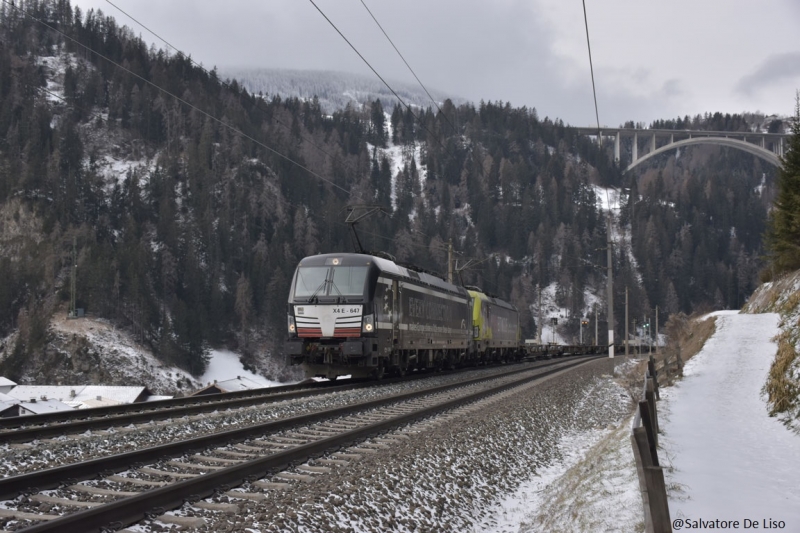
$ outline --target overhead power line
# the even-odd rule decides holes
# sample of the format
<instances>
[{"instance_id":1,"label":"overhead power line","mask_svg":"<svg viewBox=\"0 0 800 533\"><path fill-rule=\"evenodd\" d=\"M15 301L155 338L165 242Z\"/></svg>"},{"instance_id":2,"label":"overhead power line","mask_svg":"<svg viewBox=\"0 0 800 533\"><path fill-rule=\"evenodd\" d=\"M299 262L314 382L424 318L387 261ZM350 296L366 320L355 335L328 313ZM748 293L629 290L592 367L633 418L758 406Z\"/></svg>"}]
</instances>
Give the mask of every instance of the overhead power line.
<instances>
[{"instance_id":1,"label":"overhead power line","mask_svg":"<svg viewBox=\"0 0 800 533\"><path fill-rule=\"evenodd\" d=\"M4 4L22 12L42 25L88 51L143 82L212 120L279 157L302 169L311 175L329 184L333 187L340 190L349 196L350 191L340 186L333 181L319 174L286 155L278 151L218 118L153 82L136 73L54 27L36 16L7 0L1 0Z\"/></svg>"},{"instance_id":2,"label":"overhead power line","mask_svg":"<svg viewBox=\"0 0 800 533\"><path fill-rule=\"evenodd\" d=\"M325 19L359 57L363 61L398 100L414 117L417 121L436 141L442 148L446 150L446 148L437 135L430 131L425 124L409 105L391 86L377 71L332 21L319 7L313 0L309 0L310 2Z\"/></svg>"},{"instance_id":3,"label":"overhead power line","mask_svg":"<svg viewBox=\"0 0 800 533\"><path fill-rule=\"evenodd\" d=\"M415 72L384 29L375 16L363 0L360 0L362 4L400 57L434 105L447 122L451 127L457 134L457 130L447 116L442 110Z\"/></svg>"},{"instance_id":4,"label":"overhead power line","mask_svg":"<svg viewBox=\"0 0 800 533\"><path fill-rule=\"evenodd\" d=\"M590 68L594 101L598 131L598 135L601 135L600 127L599 114L596 94L595 81L593 71L593 66L589 34L587 13L586 12L585 0L583 0L583 8L585 25L587 41L588 52L590 64Z\"/></svg>"},{"instance_id":5,"label":"overhead power line","mask_svg":"<svg viewBox=\"0 0 800 533\"><path fill-rule=\"evenodd\" d=\"M44 21L7 0L1 1L10 6L51 30L110 63L114 66L150 85L162 92L213 120L225 127L295 165L316 177L349 194L349 190L345 189L270 147L208 113L128 69L97 51L60 31ZM76 106L63 97L44 88L36 87L46 93L75 108L82 109L93 117L103 119L101 116L87 109ZM389 237L373 232L366 231L365 234L392 242L399 242L397 238ZM283 199L276 195L276 200L280 203L297 209L306 207ZM331 223L325 217L307 211L307 215L326 223ZM429 249L429 246L411 243L411 246ZM333 221L336 225L347 226L343 222ZM167 44L187 58L187 56L168 43ZM148 29L152 33L166 43L164 39Z\"/></svg>"},{"instance_id":6,"label":"overhead power line","mask_svg":"<svg viewBox=\"0 0 800 533\"><path fill-rule=\"evenodd\" d=\"M194 60L139 20L132 15L121 8L110 0L105 1L161 41L168 47L187 60L194 66L201 69L208 74L212 74L205 67ZM333 155L317 144L311 139L301 134L301 138L313 146L319 151L332 159ZM291 126L283 122L278 118L272 115L271 119L288 131L291 131ZM228 83L222 80L219 80L222 85L230 89L232 89ZM255 104L257 109L267 112L259 107L261 100L258 99Z\"/></svg>"}]
</instances>

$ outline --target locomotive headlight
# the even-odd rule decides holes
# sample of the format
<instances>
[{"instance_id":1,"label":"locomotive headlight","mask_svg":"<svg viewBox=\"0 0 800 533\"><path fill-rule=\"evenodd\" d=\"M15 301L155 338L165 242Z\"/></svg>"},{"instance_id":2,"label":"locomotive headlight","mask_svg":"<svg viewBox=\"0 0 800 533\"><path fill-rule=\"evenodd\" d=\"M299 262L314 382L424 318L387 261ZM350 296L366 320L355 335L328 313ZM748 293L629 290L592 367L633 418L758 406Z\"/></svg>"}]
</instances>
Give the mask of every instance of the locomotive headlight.
<instances>
[{"instance_id":1,"label":"locomotive headlight","mask_svg":"<svg viewBox=\"0 0 800 533\"><path fill-rule=\"evenodd\" d=\"M296 329L295 320L293 316L288 316L288 331L291 335L296 333Z\"/></svg>"},{"instance_id":2,"label":"locomotive headlight","mask_svg":"<svg viewBox=\"0 0 800 533\"><path fill-rule=\"evenodd\" d=\"M375 328L374 319L374 315L364 315L362 322L362 331L366 333L372 333Z\"/></svg>"}]
</instances>

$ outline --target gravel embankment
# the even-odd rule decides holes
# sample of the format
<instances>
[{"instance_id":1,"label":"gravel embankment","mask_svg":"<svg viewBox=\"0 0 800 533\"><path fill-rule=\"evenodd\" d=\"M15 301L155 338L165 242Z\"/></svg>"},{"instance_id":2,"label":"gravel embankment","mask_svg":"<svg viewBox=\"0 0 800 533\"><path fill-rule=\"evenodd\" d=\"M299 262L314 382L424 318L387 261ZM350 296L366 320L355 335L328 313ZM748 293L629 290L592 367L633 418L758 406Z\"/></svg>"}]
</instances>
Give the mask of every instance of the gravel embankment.
<instances>
[{"instance_id":1,"label":"gravel embankment","mask_svg":"<svg viewBox=\"0 0 800 533\"><path fill-rule=\"evenodd\" d=\"M618 425L630 412L628 396L602 372L607 369L607 362L599 361L568 373L549 378L546 382L494 400L490 399L402 429L408 438L376 454L362 454L361 458L305 483L293 483L288 489L268 492L266 501L245 502L218 495L212 501L238 503L241 510L237 514L213 512L188 505L175 514L204 517L208 524L198 531L262 531L342 532L349 531L452 532L481 531L498 525L493 509L498 501L551 465L560 462L569 451L558 447L562 437L578 432ZM170 527L153 522L136 527L142 531L162 531Z\"/></svg>"},{"instance_id":2,"label":"gravel embankment","mask_svg":"<svg viewBox=\"0 0 800 533\"><path fill-rule=\"evenodd\" d=\"M0 477L7 477L95 458L108 456L196 437L245 427L290 417L433 387L481 376L488 376L508 371L511 367L505 366L491 369L472 371L405 382L386 386L331 393L309 398L304 398L211 413L126 427L50 439L24 445L6 444L0 446Z\"/></svg>"}]
</instances>

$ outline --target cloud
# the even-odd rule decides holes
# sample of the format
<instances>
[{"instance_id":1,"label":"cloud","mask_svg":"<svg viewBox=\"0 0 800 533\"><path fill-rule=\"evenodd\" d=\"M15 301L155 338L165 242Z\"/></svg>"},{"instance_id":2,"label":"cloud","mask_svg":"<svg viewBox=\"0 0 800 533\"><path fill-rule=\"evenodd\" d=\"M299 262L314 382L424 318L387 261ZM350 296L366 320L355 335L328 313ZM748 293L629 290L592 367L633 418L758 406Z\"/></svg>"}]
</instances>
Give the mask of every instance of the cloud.
<instances>
[{"instance_id":1,"label":"cloud","mask_svg":"<svg viewBox=\"0 0 800 533\"><path fill-rule=\"evenodd\" d=\"M796 78L800 78L800 52L787 52L789 53L776 54L772 55L766 59L756 71L740 79L736 86L736 91L747 96L751 96L760 90L780 81Z\"/></svg>"}]
</instances>

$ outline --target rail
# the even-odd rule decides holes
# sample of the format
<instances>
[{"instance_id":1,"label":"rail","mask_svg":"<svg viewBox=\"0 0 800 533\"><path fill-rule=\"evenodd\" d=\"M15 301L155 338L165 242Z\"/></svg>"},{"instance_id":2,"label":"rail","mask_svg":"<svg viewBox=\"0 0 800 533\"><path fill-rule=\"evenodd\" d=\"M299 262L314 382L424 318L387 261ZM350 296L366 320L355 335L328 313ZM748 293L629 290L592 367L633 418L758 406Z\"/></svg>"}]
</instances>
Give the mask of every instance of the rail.
<instances>
[{"instance_id":1,"label":"rail","mask_svg":"<svg viewBox=\"0 0 800 533\"><path fill-rule=\"evenodd\" d=\"M650 356L643 384L642 395L632 424L631 439L637 470L645 517L645 529L647 533L672 533L663 468L660 464L657 452L659 424L656 402L660 397L655 359Z\"/></svg>"},{"instance_id":2,"label":"rail","mask_svg":"<svg viewBox=\"0 0 800 533\"><path fill-rule=\"evenodd\" d=\"M536 368L504 375L505 380L490 386L496 377L481 378L354 405L277 422L283 427L300 426L313 421L323 421L336 416L347 415L373 408L391 405L399 401L421 398L427 395L444 393L443 401L402 412L391 412L388 417L356 429L345 429L342 433L292 447L200 475L127 496L122 499L63 516L48 515L35 517L23 515L26 520L39 520L38 524L19 530L34 533L72 531L106 531L109 527L118 529L134 523L147 516L153 516L209 496L215 493L270 474L313 457L360 441L370 436L383 433L412 422L513 388L522 384L539 381L547 376L573 368L596 359L588 357ZM99 471L113 472L131 467L131 456L116 464L100 465L94 462L94 475L80 465L82 473L68 472L62 467L56 476L51 471L32 476L18 476L18 480L10 479L0 480L0 484L9 485L0 490L0 494L6 498L93 477ZM182 452L218 446L224 441L241 440L242 435L230 435L213 435L210 441L181 443ZM176 449L166 450L150 450L151 460L175 455ZM462 395L451 393L455 390L473 384L487 384L485 388L469 391ZM276 422L251 430L257 430L254 434L275 431Z\"/></svg>"}]
</instances>

